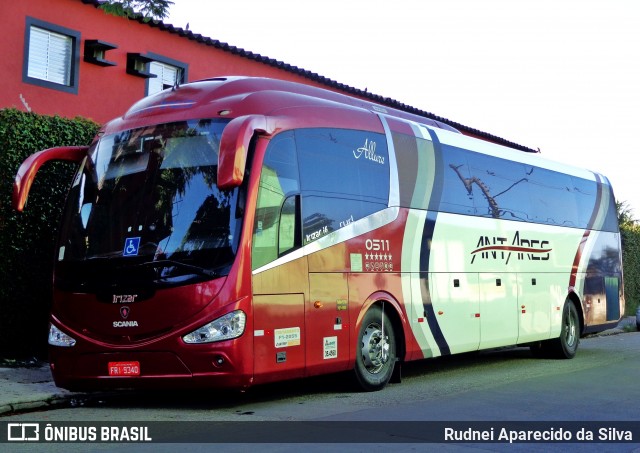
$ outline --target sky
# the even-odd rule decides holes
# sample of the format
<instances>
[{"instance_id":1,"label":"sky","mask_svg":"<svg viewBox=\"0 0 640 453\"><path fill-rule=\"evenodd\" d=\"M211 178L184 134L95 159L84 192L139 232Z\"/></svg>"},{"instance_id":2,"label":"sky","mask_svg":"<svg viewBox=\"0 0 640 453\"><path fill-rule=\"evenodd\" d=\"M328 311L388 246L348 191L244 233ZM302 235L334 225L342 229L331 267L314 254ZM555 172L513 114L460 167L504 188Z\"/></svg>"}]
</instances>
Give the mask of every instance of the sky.
<instances>
[{"instance_id":1,"label":"sky","mask_svg":"<svg viewBox=\"0 0 640 453\"><path fill-rule=\"evenodd\" d=\"M640 218L640 147L638 137L640 130L640 4L634 0L327 0L311 2L302 0L176 0L163 21L188 30L316 73L339 82L405 103L448 119L540 151L544 157L602 173L610 179L617 199L633 211L634 218Z\"/></svg>"}]
</instances>

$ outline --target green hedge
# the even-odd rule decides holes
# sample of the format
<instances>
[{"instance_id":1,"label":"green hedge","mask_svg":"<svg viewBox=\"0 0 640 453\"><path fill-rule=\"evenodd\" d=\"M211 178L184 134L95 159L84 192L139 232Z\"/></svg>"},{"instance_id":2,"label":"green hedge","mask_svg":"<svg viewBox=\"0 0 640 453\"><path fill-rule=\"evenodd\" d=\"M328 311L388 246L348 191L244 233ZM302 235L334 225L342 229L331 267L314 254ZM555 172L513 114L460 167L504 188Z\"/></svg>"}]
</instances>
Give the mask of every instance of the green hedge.
<instances>
[{"instance_id":1,"label":"green hedge","mask_svg":"<svg viewBox=\"0 0 640 453\"><path fill-rule=\"evenodd\" d=\"M62 206L75 168L72 164L59 162L47 164L40 169L31 190L25 211L21 213L14 211L11 204L14 177L22 161L31 154L40 150L58 146L85 145L90 143L99 127L96 123L81 118L69 119L22 112L15 109L0 110L0 257L0 357L44 356L46 349L47 324L51 298L53 257Z\"/></svg>"},{"instance_id":2,"label":"green hedge","mask_svg":"<svg viewBox=\"0 0 640 453\"><path fill-rule=\"evenodd\" d=\"M625 311L627 315L635 315L638 306L640 302L640 224L636 222L632 223L621 224L621 232L622 236L624 284L626 307Z\"/></svg>"}]
</instances>

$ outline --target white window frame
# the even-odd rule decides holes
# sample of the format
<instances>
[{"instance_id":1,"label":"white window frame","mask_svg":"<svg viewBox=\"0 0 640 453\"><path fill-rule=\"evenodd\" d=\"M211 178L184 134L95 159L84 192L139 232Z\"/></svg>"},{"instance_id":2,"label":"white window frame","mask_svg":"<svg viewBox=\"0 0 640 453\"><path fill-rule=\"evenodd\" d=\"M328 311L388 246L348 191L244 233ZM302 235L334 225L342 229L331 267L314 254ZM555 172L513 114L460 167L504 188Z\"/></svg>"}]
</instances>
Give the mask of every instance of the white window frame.
<instances>
[{"instance_id":1,"label":"white window frame","mask_svg":"<svg viewBox=\"0 0 640 453\"><path fill-rule=\"evenodd\" d=\"M178 77L180 72L180 68L164 63L156 61L149 62L149 68L148 72L157 76L149 79L148 94L149 95L155 94L167 88L174 86Z\"/></svg>"},{"instance_id":2,"label":"white window frame","mask_svg":"<svg viewBox=\"0 0 640 453\"><path fill-rule=\"evenodd\" d=\"M25 44L23 70L23 82L76 94L78 89L80 33L72 30L32 18L27 17L25 33Z\"/></svg>"},{"instance_id":3,"label":"white window frame","mask_svg":"<svg viewBox=\"0 0 640 453\"><path fill-rule=\"evenodd\" d=\"M174 86L177 82L181 84L187 82L188 78L187 79L188 64L151 53L145 54L145 56L153 60L147 66L147 72L156 76L147 79L146 94L147 96L158 93L167 88Z\"/></svg>"}]
</instances>

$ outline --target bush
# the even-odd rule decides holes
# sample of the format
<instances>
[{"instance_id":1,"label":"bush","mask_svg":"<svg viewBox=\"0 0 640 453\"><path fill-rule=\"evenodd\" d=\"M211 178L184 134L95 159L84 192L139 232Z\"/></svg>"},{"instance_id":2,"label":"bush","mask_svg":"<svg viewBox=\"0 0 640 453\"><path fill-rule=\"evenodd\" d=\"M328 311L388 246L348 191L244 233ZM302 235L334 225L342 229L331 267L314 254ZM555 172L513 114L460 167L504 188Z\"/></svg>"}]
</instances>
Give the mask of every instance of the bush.
<instances>
[{"instance_id":1,"label":"bush","mask_svg":"<svg viewBox=\"0 0 640 453\"><path fill-rule=\"evenodd\" d=\"M51 300L54 250L62 208L75 168L73 164L59 162L47 164L40 169L30 192L27 209L22 213L14 211L11 204L14 177L22 161L31 154L40 150L57 146L88 145L98 130L98 124L81 118L69 119L22 112L15 109L0 110L0 257L0 311L0 357L13 357L37 356L45 354L48 316Z\"/></svg>"},{"instance_id":2,"label":"bush","mask_svg":"<svg viewBox=\"0 0 640 453\"><path fill-rule=\"evenodd\" d=\"M623 272L626 307L625 314L635 316L636 310L640 302L640 225L636 222L620 224L623 255Z\"/></svg>"}]
</instances>

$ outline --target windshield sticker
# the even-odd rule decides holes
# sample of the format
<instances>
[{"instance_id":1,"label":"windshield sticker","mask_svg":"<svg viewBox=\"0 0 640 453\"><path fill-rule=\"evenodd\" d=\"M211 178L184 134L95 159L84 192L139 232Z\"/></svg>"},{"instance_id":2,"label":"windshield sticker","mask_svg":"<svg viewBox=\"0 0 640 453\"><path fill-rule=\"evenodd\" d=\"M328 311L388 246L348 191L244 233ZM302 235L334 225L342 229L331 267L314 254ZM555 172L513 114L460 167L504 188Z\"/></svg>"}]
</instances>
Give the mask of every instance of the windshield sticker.
<instances>
[{"instance_id":1,"label":"windshield sticker","mask_svg":"<svg viewBox=\"0 0 640 453\"><path fill-rule=\"evenodd\" d=\"M365 139L364 146L360 147L353 151L353 156L357 159L364 155L364 159L370 160L379 164L384 165L385 161L384 157L376 154L376 142Z\"/></svg>"},{"instance_id":2,"label":"windshield sticker","mask_svg":"<svg viewBox=\"0 0 640 453\"><path fill-rule=\"evenodd\" d=\"M136 237L132 238L126 238L123 252L123 256L137 256L139 251L140 241L141 237Z\"/></svg>"}]
</instances>

